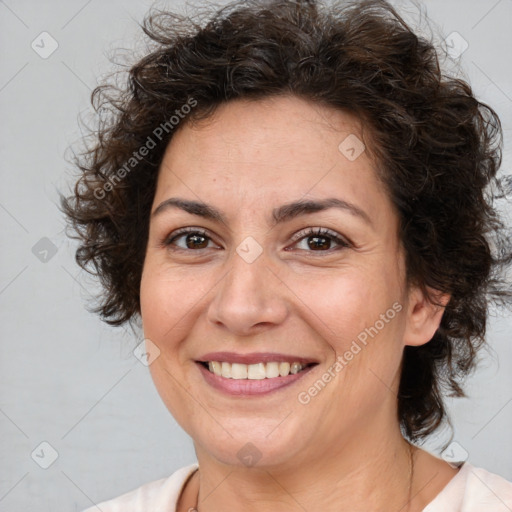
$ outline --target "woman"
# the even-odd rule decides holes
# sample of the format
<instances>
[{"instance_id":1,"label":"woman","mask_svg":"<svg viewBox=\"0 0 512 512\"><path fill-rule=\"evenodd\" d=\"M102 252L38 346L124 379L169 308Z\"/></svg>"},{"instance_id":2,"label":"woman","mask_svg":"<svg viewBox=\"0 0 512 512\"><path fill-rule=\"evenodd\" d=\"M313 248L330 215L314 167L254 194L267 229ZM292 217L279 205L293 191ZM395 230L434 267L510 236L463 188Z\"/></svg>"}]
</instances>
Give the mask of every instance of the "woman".
<instances>
[{"instance_id":1,"label":"woman","mask_svg":"<svg viewBox=\"0 0 512 512\"><path fill-rule=\"evenodd\" d=\"M168 409L194 441L198 463L95 508L105 511L282 510L442 512L512 510L512 483L470 463L450 464L413 444L423 440L446 421L442 389L463 396L460 381L473 368L476 351L484 341L488 305L496 298L511 299L498 274L511 261L501 222L485 190L496 178L500 162L500 121L492 109L476 100L466 82L442 75L434 46L415 35L389 4L374 0L328 6L305 1L237 2L219 11L203 27L169 13L152 14L144 28L157 46L131 69L126 91L99 87L93 95L102 120L94 146L76 162L82 173L73 195L62 204L81 242L77 255L78 264L97 272L105 290L97 310L113 326L140 319L146 341L144 354L157 389Z\"/></svg>"}]
</instances>

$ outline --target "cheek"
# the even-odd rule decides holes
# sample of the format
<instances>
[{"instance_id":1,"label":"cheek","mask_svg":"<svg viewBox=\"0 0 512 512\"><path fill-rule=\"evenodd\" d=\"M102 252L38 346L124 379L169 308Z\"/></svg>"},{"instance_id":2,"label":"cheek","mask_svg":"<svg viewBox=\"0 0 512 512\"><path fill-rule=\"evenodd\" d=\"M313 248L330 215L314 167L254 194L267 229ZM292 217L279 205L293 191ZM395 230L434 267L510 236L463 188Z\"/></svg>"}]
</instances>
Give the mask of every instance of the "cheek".
<instances>
[{"instance_id":1,"label":"cheek","mask_svg":"<svg viewBox=\"0 0 512 512\"><path fill-rule=\"evenodd\" d=\"M164 327L169 321L166 311L170 311L168 302L169 300L164 287L158 277L150 272L146 271L142 275L140 291L141 315L144 332L145 337L154 340L160 347L161 332Z\"/></svg>"},{"instance_id":2,"label":"cheek","mask_svg":"<svg viewBox=\"0 0 512 512\"><path fill-rule=\"evenodd\" d=\"M180 340L185 338L191 327L191 321L188 314L193 299L191 291L185 292L186 283L182 280L171 279L165 272L159 271L157 266L152 266L152 261L147 261L141 280L140 295L142 320L144 337L156 344L159 350L159 355L149 366L149 370L156 389L162 400L173 417L185 428L188 424L188 418L192 412L190 405L187 401L187 395L183 390L183 377L180 372L182 365L180 358Z\"/></svg>"},{"instance_id":3,"label":"cheek","mask_svg":"<svg viewBox=\"0 0 512 512\"><path fill-rule=\"evenodd\" d=\"M325 321L337 335L329 334L324 329L326 339L335 353L327 372L334 375L332 382L322 400L327 404L328 414L333 422L340 422L339 418L345 418L345 421L358 423L381 409L385 403L392 407L396 396L400 365L403 349L401 341L403 334L403 309L399 300L400 296L384 293L380 294L370 288L363 290L361 286L354 285L350 290L352 296L342 295L338 301L331 304L331 318ZM336 303L336 311L332 309Z\"/></svg>"},{"instance_id":4,"label":"cheek","mask_svg":"<svg viewBox=\"0 0 512 512\"><path fill-rule=\"evenodd\" d=\"M183 326L189 323L194 313L194 307L206 293L207 287L203 276L180 275L176 270L168 269L152 260L146 262L141 281L140 292L141 314L145 335L150 338L154 337L155 341L167 344L169 340L178 336L179 332L183 330Z\"/></svg>"},{"instance_id":5,"label":"cheek","mask_svg":"<svg viewBox=\"0 0 512 512\"><path fill-rule=\"evenodd\" d=\"M311 311L310 317L325 344L329 345L333 352L329 364L338 365L330 370L337 376L332 390L337 389L335 396L357 401L363 396L374 397L369 402L382 401L382 395L387 394L395 379L402 355L403 321L404 317L398 280L388 272L372 272L368 269L365 271L348 273L334 277L306 281L297 284L297 289L304 290L305 303ZM339 404L343 408L347 405Z\"/></svg>"},{"instance_id":6,"label":"cheek","mask_svg":"<svg viewBox=\"0 0 512 512\"><path fill-rule=\"evenodd\" d=\"M317 276L289 277L290 288L300 291L297 295L304 307L304 312L309 311L309 316L324 334L326 338L332 340L332 345L342 350L347 341L355 338L366 329L377 322L380 331L381 315L391 310L386 319L396 316L392 305L401 299L397 286L384 277L384 273L372 273L370 269L352 269L346 272L334 272Z\"/></svg>"}]
</instances>

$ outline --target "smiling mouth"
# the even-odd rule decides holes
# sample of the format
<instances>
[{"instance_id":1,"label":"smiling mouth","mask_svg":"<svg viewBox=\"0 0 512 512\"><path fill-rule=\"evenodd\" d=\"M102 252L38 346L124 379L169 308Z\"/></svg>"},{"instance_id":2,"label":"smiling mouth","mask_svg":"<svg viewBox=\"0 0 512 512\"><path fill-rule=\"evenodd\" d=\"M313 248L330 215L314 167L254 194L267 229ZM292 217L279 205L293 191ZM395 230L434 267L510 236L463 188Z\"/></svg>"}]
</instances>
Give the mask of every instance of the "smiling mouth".
<instances>
[{"instance_id":1,"label":"smiling mouth","mask_svg":"<svg viewBox=\"0 0 512 512\"><path fill-rule=\"evenodd\" d=\"M254 364L232 363L222 361L209 361L207 362L198 362L203 366L211 373L227 379L240 380L254 380L273 379L279 377L285 377L303 372L308 368L318 363L310 363L306 364L297 362L282 362L272 361L265 363L262 362Z\"/></svg>"}]
</instances>

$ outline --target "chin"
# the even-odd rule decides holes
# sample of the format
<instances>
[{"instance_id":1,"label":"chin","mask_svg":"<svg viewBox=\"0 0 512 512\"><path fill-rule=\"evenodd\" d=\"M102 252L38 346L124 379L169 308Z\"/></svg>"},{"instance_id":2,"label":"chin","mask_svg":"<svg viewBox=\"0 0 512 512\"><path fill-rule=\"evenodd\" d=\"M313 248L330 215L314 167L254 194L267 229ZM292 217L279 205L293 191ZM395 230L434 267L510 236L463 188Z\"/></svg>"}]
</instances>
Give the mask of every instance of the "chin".
<instances>
[{"instance_id":1,"label":"chin","mask_svg":"<svg viewBox=\"0 0 512 512\"><path fill-rule=\"evenodd\" d=\"M212 457L222 464L243 468L270 468L278 466L285 466L302 453L309 443L304 438L304 428L294 424L284 425L290 419L279 419L260 421L256 427L254 419L232 419L222 424L226 430L217 425L211 429L205 429L204 424L197 426L197 432L192 429L189 433L194 441L198 458L200 464L202 456Z\"/></svg>"}]
</instances>

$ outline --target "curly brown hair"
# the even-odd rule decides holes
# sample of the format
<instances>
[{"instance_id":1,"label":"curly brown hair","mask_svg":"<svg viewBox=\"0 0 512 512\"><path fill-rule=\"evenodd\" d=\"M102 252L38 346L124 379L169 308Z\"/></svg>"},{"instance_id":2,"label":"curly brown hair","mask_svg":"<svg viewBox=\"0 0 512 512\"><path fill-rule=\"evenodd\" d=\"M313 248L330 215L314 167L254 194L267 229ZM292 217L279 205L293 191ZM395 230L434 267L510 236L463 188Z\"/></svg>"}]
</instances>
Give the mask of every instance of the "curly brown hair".
<instances>
[{"instance_id":1,"label":"curly brown hair","mask_svg":"<svg viewBox=\"0 0 512 512\"><path fill-rule=\"evenodd\" d=\"M151 10L141 27L149 38L150 51L130 69L126 85L103 84L95 89L91 99L100 123L91 133L92 141L73 161L81 173L71 196L61 198L61 206L79 243L75 258L80 266L99 277L103 291L94 310L109 324L118 325L140 319L139 289L149 228L149 216L162 156L173 134L187 122L208 117L221 104L237 98L257 99L275 95L290 94L358 115L371 132L371 151L380 163L381 177L400 217L400 236L405 249L408 282L418 285L433 302L432 289L451 294L438 330L426 345L405 348L398 398L398 414L403 433L411 440L422 440L447 420L442 393L463 396L462 381L475 366L476 352L483 344L490 304L508 302L512 295L499 274L512 259L503 231L504 225L488 192L501 163L502 134L499 118L490 107L476 100L467 82L441 72L436 44L416 35L390 4L381 0L338 2L327 5L305 0L239 0L213 10L204 23L199 10L196 18L170 12Z\"/></svg>"}]
</instances>

